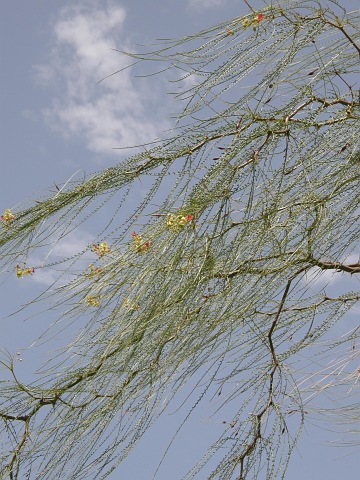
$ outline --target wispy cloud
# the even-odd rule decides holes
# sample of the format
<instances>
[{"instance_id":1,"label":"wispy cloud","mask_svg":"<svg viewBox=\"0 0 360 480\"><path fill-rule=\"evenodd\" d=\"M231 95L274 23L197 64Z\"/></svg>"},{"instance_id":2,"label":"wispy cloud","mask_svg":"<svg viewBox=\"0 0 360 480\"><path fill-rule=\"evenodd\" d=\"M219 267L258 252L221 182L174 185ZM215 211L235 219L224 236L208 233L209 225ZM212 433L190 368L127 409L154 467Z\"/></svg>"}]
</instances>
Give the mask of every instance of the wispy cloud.
<instances>
[{"instance_id":1,"label":"wispy cloud","mask_svg":"<svg viewBox=\"0 0 360 480\"><path fill-rule=\"evenodd\" d=\"M308 271L304 277L303 281L310 286L322 289L329 286L338 286L341 284L342 286L347 285L351 289L351 281L354 281L355 279L347 273L340 271L335 269L323 270L315 266ZM348 255L341 259L341 263L346 264L351 264L359 262L360 255L356 253L351 253L353 254Z\"/></svg>"},{"instance_id":2,"label":"wispy cloud","mask_svg":"<svg viewBox=\"0 0 360 480\"><path fill-rule=\"evenodd\" d=\"M227 0L188 0L188 8L199 11L212 8L223 7L227 4Z\"/></svg>"},{"instance_id":3,"label":"wispy cloud","mask_svg":"<svg viewBox=\"0 0 360 480\"><path fill-rule=\"evenodd\" d=\"M39 84L53 87L55 93L51 106L44 111L47 123L67 137L76 137L85 142L87 148L93 152L111 154L114 147L130 146L150 141L159 135L167 127L154 118L153 109L149 108L147 98L153 103L155 98L149 98L148 88L145 79L140 86L134 86L130 68L116 75L108 76L129 64L129 59L113 50L134 50L126 38L125 24L126 14L125 9L117 4L105 2L98 7L85 2L61 10L53 27L53 43L49 63L35 66L36 78ZM106 76L104 81L97 83Z\"/></svg>"},{"instance_id":4,"label":"wispy cloud","mask_svg":"<svg viewBox=\"0 0 360 480\"><path fill-rule=\"evenodd\" d=\"M94 241L94 236L82 229L77 228L67 235L59 239L54 238L46 250L45 246L42 252L43 256L37 255L32 255L27 264L35 267L35 272L32 278L34 282L48 286L54 284L59 278L66 282L71 274L71 264L73 264L73 256L78 253L84 251ZM82 258L84 266L91 259L91 255L85 254ZM55 264L51 267L46 267L46 263ZM70 271L64 272L70 267ZM62 262L57 265L58 261ZM67 258L71 260L66 261Z\"/></svg>"},{"instance_id":5,"label":"wispy cloud","mask_svg":"<svg viewBox=\"0 0 360 480\"><path fill-rule=\"evenodd\" d=\"M312 267L306 274L304 279L305 283L314 287L321 288L319 289L326 287L335 283L341 281L341 273L331 270L322 270L318 267Z\"/></svg>"}]
</instances>

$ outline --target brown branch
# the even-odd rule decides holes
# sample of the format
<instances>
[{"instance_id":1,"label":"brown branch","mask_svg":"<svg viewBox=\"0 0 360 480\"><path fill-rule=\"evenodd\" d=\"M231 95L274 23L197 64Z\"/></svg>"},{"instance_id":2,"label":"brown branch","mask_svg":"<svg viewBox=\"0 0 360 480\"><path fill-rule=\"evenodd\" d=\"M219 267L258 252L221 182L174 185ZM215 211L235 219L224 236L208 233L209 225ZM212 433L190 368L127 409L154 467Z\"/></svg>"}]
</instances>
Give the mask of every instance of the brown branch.
<instances>
[{"instance_id":1,"label":"brown branch","mask_svg":"<svg viewBox=\"0 0 360 480\"><path fill-rule=\"evenodd\" d=\"M270 270L267 271L263 269L251 269L245 266L247 265L255 263L294 255L297 251L290 251L275 255L263 257L259 257L245 260L234 270L229 272L220 273L213 275L217 278L231 278L237 275L246 273L255 274L261 274L265 275L279 271L279 268ZM284 265L281 265L280 269L282 269Z\"/></svg>"},{"instance_id":2,"label":"brown branch","mask_svg":"<svg viewBox=\"0 0 360 480\"><path fill-rule=\"evenodd\" d=\"M10 480L15 480L13 479L18 477L14 477L14 465L19 454L28 437L29 437L29 425L30 417L29 417L25 420L24 431L24 432L20 441L18 445L14 451L13 455L9 464L7 467L9 470L9 474Z\"/></svg>"},{"instance_id":3,"label":"brown branch","mask_svg":"<svg viewBox=\"0 0 360 480\"><path fill-rule=\"evenodd\" d=\"M318 266L320 269L325 270L335 270L338 272L342 271L353 274L356 273L360 273L360 261L354 264L344 264L337 262L325 262L321 260L318 260L314 258L311 258L310 263L315 266Z\"/></svg>"},{"instance_id":4,"label":"brown branch","mask_svg":"<svg viewBox=\"0 0 360 480\"><path fill-rule=\"evenodd\" d=\"M180 158L186 155L190 155L201 148L209 142L230 136L234 136L237 135L247 128L245 125L242 129L237 129L233 131L226 133L217 134L210 137L205 136L203 140L192 147L187 147L186 149L182 150L176 155L172 157L167 158L155 157L150 154L148 160L138 166L135 170L125 171L124 173L128 175L138 175L154 162L168 161L172 161L176 159Z\"/></svg>"},{"instance_id":5,"label":"brown branch","mask_svg":"<svg viewBox=\"0 0 360 480\"><path fill-rule=\"evenodd\" d=\"M324 19L324 22L336 28L341 31L350 42L355 48L358 52L360 57L360 48L345 30L343 26L344 25L341 25L334 23L327 19Z\"/></svg>"},{"instance_id":6,"label":"brown branch","mask_svg":"<svg viewBox=\"0 0 360 480\"><path fill-rule=\"evenodd\" d=\"M243 480L244 464L245 459L249 456L256 446L257 442L261 439L261 426L262 418L273 404L274 378L275 373L279 366L279 362L276 353L272 338L273 333L276 327L281 314L292 283L297 276L309 267L303 267L293 274L286 284L279 306L274 319L272 323L267 336L272 357L273 365L269 377L270 377L269 384L269 392L267 401L263 408L256 416L256 426L252 441L248 444L246 449L241 456L236 459L240 462L240 474L239 479Z\"/></svg>"},{"instance_id":7,"label":"brown branch","mask_svg":"<svg viewBox=\"0 0 360 480\"><path fill-rule=\"evenodd\" d=\"M6 420L8 420L26 421L29 417L29 415L22 415L16 416L10 415L3 413L0 412L0 417Z\"/></svg>"},{"instance_id":8,"label":"brown branch","mask_svg":"<svg viewBox=\"0 0 360 480\"><path fill-rule=\"evenodd\" d=\"M256 12L255 11L247 1L248 0L243 0L244 2L249 8L252 12Z\"/></svg>"},{"instance_id":9,"label":"brown branch","mask_svg":"<svg viewBox=\"0 0 360 480\"><path fill-rule=\"evenodd\" d=\"M254 116L254 120L258 122L278 122L285 123L286 126L290 121L300 123L307 123L306 119L301 119L293 118L294 116L307 106L314 102L317 102L321 104L325 107L329 107L338 104L343 105L348 107L359 106L359 103L352 102L339 98L329 101L323 98L317 97L313 97L303 102L303 103L298 106L290 113L284 117L266 117ZM334 119L318 123L312 121L312 125L318 125L320 126L328 124L330 122L335 123ZM341 121L342 120L349 118L349 114L345 117L341 117ZM272 133L288 133L283 131L276 131ZM335 120L339 121L340 119Z\"/></svg>"},{"instance_id":10,"label":"brown branch","mask_svg":"<svg viewBox=\"0 0 360 480\"><path fill-rule=\"evenodd\" d=\"M327 107L330 106L337 104L341 104L345 106L349 106L352 107L353 105L358 106L358 103L356 103L344 100L340 98L329 101L328 100L317 97L313 97L314 100L322 104Z\"/></svg>"},{"instance_id":11,"label":"brown branch","mask_svg":"<svg viewBox=\"0 0 360 480\"><path fill-rule=\"evenodd\" d=\"M46 405L52 405L55 407L56 403L60 402L71 408L81 408L87 405L79 406L74 406L69 404L61 399L61 395L68 391L79 383L95 375L100 369L105 361L112 357L116 353L124 346L119 346L103 357L97 366L81 374L77 375L75 379L69 382L64 386L57 388L57 392L53 396L45 398L43 397L36 397L28 391L23 389L36 403L30 412L26 415L16 416L6 414L0 412L0 418L10 421L24 421L25 425L24 432L20 441L13 454L11 461L7 466L10 470L10 479L14 480L13 472L14 464L27 440L29 436L29 422L42 407ZM137 376L140 371L136 370L130 374L121 387L116 395L120 395L123 389ZM95 400L95 396L91 401Z\"/></svg>"},{"instance_id":12,"label":"brown branch","mask_svg":"<svg viewBox=\"0 0 360 480\"><path fill-rule=\"evenodd\" d=\"M332 297L324 296L319 302L310 304L306 306L296 306L287 308L282 310L282 312L302 311L310 309L316 309L324 303L330 301L347 303L345 302L360 300L360 295L354 295L349 297ZM269 316L273 316L277 312L266 312L258 310L254 310L254 314L264 315Z\"/></svg>"}]
</instances>

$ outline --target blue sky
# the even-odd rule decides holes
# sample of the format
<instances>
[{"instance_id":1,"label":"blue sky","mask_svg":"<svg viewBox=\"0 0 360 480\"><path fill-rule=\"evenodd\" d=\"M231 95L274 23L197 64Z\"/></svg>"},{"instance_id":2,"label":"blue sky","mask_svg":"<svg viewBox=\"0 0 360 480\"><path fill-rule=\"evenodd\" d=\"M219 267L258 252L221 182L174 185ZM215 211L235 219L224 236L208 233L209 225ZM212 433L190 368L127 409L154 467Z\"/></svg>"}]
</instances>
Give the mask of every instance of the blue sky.
<instances>
[{"instance_id":1,"label":"blue sky","mask_svg":"<svg viewBox=\"0 0 360 480\"><path fill-rule=\"evenodd\" d=\"M0 113L0 152L1 156L0 209L13 208L25 199L33 198L75 175L80 176L116 163L133 150L117 150L117 148L145 143L161 136L171 124L168 116L179 108L172 96L165 94L173 89L167 83L168 77L134 78L132 69L125 70L119 75L107 76L129 64L129 59L114 50L137 50L139 44L148 45L156 39L181 36L248 11L244 2L239 0L210 0L96 1L74 1L52 2L41 0L25 1L13 0L1 4L0 30L1 66ZM324 446L325 441L340 438L308 423L287 475L290 480L355 478L360 466L359 452ZM19 366L23 376L31 375L34 365L43 361L53 346L48 344L41 354L32 354L32 364L25 348L48 326L48 319L41 317L24 321L24 315L5 316L49 282L49 277L38 275L36 287L11 280L0 286L2 346L13 353L18 350L22 352L23 360ZM151 478L156 461L161 453L158 448L171 433L175 423L174 419L164 417L154 431L148 432L144 441L120 470L122 478L144 480ZM208 422L206 412L187 432L169 458L183 474L201 440L204 423ZM75 248L90 242L92 237L89 232L82 231L73 233L71 242L58 247L57 255L66 254L68 248ZM180 478L171 467L165 466L156 478L163 480ZM349 8L355 8L357 2L350 0L339 2ZM260 0L250 2L254 8L261 4ZM329 275L327 282L335 282ZM356 322L354 313L350 322ZM111 479L120 478L117 473Z\"/></svg>"}]
</instances>

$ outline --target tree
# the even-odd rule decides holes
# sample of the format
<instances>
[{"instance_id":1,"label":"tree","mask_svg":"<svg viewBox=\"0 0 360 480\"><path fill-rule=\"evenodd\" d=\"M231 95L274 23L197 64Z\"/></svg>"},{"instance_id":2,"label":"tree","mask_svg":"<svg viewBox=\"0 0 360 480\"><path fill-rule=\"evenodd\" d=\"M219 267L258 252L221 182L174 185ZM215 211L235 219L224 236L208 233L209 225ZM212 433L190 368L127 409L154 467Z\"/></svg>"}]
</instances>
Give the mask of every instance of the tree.
<instances>
[{"instance_id":1,"label":"tree","mask_svg":"<svg viewBox=\"0 0 360 480\"><path fill-rule=\"evenodd\" d=\"M16 211L6 209L2 216L0 244L3 269L19 277L34 275L39 268L28 263L33 253L44 253L47 262L41 268L59 270L59 279L36 300L58 315L48 335L73 327L73 340L50 360L37 381L26 385L17 378L13 355L3 355L1 363L11 375L2 380L0 418L2 437L1 478L72 479L103 478L118 466L153 422L173 404L185 411L179 430L198 406L211 397L218 398L213 415L220 419L225 408L229 419L200 461L184 478L196 478L208 462L212 467L207 478L238 479L282 477L306 416L313 404L303 402L320 391L342 393L343 406L328 404L323 410L351 420L358 413L359 403L343 392L355 392L358 327L339 336L340 320L360 299L351 282L339 295L329 295L315 277L328 270L354 281L360 272L360 263L348 258L358 246L359 222L359 92L354 88L359 58L359 11L347 14L336 2L288 1L268 4L261 9L179 40L164 41L155 52L128 54L135 62L160 62L162 70L176 71L182 90L175 94L186 104L166 138L156 146L148 145L119 165L88 176L84 181L69 181L55 192ZM51 246L84 222L97 227L97 238L87 249L61 260L51 258ZM340 362L326 372L321 362L330 354ZM122 213L130 199L133 206L132 214L124 219ZM311 345L311 359L302 360Z\"/></svg>"}]
</instances>

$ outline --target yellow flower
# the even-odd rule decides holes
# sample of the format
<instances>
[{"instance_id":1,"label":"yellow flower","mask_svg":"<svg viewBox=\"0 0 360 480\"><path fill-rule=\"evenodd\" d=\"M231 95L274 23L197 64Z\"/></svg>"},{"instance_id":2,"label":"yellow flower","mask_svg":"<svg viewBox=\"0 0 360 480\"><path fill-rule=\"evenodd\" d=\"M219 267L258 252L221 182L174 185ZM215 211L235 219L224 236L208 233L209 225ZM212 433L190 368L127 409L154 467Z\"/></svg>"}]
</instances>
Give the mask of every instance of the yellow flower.
<instances>
[{"instance_id":1,"label":"yellow flower","mask_svg":"<svg viewBox=\"0 0 360 480\"><path fill-rule=\"evenodd\" d=\"M98 276L102 273L102 269L98 267L95 267L92 263L90 264L89 265L89 272L90 270L89 276L91 277Z\"/></svg>"},{"instance_id":2,"label":"yellow flower","mask_svg":"<svg viewBox=\"0 0 360 480\"><path fill-rule=\"evenodd\" d=\"M246 18L246 17L242 19L241 22L241 23L244 28L248 28L252 23L249 18Z\"/></svg>"},{"instance_id":3,"label":"yellow flower","mask_svg":"<svg viewBox=\"0 0 360 480\"><path fill-rule=\"evenodd\" d=\"M92 306L96 307L100 305L100 297L98 296L88 296L87 299L87 303L91 306Z\"/></svg>"},{"instance_id":4,"label":"yellow flower","mask_svg":"<svg viewBox=\"0 0 360 480\"><path fill-rule=\"evenodd\" d=\"M137 234L135 231L132 233L133 241L133 246L137 253L143 253L150 249L151 245L151 242L149 241L144 242L141 234Z\"/></svg>"},{"instance_id":5,"label":"yellow flower","mask_svg":"<svg viewBox=\"0 0 360 480\"><path fill-rule=\"evenodd\" d=\"M125 298L124 305L124 307L128 310L132 312L140 309L140 305L131 301L127 298Z\"/></svg>"},{"instance_id":6,"label":"yellow flower","mask_svg":"<svg viewBox=\"0 0 360 480\"><path fill-rule=\"evenodd\" d=\"M106 242L102 242L102 243L94 245L93 246L93 250L99 257L103 259L106 254L111 252L111 248L109 247L108 246Z\"/></svg>"},{"instance_id":7,"label":"yellow flower","mask_svg":"<svg viewBox=\"0 0 360 480\"><path fill-rule=\"evenodd\" d=\"M244 17L241 21L243 27L246 28L250 27L251 26L255 27L264 19L264 15L262 13L258 13L260 14L257 14L251 19L247 17Z\"/></svg>"},{"instance_id":8,"label":"yellow flower","mask_svg":"<svg viewBox=\"0 0 360 480\"><path fill-rule=\"evenodd\" d=\"M1 219L6 226L8 226L11 224L15 217L11 212L10 209L6 209L3 215L1 215Z\"/></svg>"},{"instance_id":9,"label":"yellow flower","mask_svg":"<svg viewBox=\"0 0 360 480\"><path fill-rule=\"evenodd\" d=\"M186 215L180 214L168 214L167 216L167 220L166 222L168 227L174 230L177 230L183 228L188 222L193 220L193 215L191 214Z\"/></svg>"},{"instance_id":10,"label":"yellow flower","mask_svg":"<svg viewBox=\"0 0 360 480\"><path fill-rule=\"evenodd\" d=\"M16 270L16 276L19 278L21 278L26 275L32 275L35 271L35 269L30 267L28 267L23 269L19 266L21 265L17 265Z\"/></svg>"}]
</instances>

